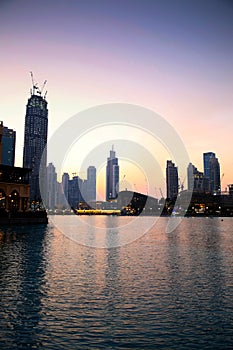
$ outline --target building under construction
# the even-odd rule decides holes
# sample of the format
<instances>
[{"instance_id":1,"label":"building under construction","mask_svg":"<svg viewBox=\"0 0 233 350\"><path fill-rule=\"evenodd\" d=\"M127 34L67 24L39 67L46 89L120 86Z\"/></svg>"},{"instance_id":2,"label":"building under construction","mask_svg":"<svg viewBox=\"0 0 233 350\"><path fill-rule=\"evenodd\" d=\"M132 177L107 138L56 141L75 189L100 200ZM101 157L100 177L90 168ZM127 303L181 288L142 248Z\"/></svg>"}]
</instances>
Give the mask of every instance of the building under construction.
<instances>
[{"instance_id":1,"label":"building under construction","mask_svg":"<svg viewBox=\"0 0 233 350\"><path fill-rule=\"evenodd\" d=\"M46 91L44 95L44 91L46 80L40 89L37 83L35 83L32 72L31 74L32 82L31 96L28 101L26 108L25 124L24 143L23 163L23 167L31 169L30 180L29 178L30 186L30 201L34 207L39 206L41 202L41 193L39 183L39 179L40 173L45 179L46 170L46 166L47 158L45 153L43 153L46 148L47 143L48 123L48 113L46 97Z\"/></svg>"}]
</instances>

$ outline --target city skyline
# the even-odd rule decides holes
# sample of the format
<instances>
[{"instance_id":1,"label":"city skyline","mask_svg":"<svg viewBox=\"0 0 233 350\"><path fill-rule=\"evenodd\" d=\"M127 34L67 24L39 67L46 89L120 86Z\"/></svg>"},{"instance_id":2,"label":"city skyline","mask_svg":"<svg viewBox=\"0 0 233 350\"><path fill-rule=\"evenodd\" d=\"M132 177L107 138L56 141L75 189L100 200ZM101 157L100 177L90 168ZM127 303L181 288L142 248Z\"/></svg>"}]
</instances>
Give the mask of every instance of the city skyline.
<instances>
[{"instance_id":1,"label":"city skyline","mask_svg":"<svg viewBox=\"0 0 233 350\"><path fill-rule=\"evenodd\" d=\"M103 1L96 4L92 0L84 3L78 1L68 3L60 0L56 7L47 2L34 3L33 11L28 1L23 0L20 4L16 1L2 2L0 14L1 41L4 49L0 59L2 70L2 79L0 115L6 126L17 131L16 152L16 166L22 166L24 118L25 112L25 103L31 84L29 71L33 71L40 86L44 79L48 79L49 127L49 137L68 118L82 110L95 105L113 102L132 103L150 108L164 117L177 131L181 137L193 163L198 169L202 169L201 153L211 151L217 154L221 164L221 172L224 176L222 183L222 190L232 181L233 166L229 150L229 142L233 131L232 118L233 111L232 92L233 52L231 41L233 31L232 8L230 2L206 1L189 1L139 2L126 1L115 4ZM147 188L142 174L138 187ZM37 13L37 17L33 16L32 11ZM29 28L40 28L34 31ZM70 173L76 169L68 169ZM128 170L132 172L129 163Z\"/></svg>"}]
</instances>

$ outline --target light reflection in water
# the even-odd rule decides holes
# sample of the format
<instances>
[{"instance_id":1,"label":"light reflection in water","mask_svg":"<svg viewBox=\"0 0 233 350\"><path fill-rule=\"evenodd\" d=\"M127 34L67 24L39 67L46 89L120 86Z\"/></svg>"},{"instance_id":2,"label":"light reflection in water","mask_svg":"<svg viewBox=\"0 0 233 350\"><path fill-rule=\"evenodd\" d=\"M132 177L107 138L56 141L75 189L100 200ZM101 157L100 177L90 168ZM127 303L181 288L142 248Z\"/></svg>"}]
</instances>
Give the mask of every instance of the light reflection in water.
<instances>
[{"instance_id":1,"label":"light reflection in water","mask_svg":"<svg viewBox=\"0 0 233 350\"><path fill-rule=\"evenodd\" d=\"M232 269L233 263L232 244L233 239L231 231L233 219L227 218L222 222L218 219L184 219L174 232L166 233L167 218L161 218L148 233L130 244L109 249L95 248L76 243L64 235L51 225L44 227L2 229L0 248L0 286L1 298L0 321L0 345L2 349L72 349L109 348L188 349L196 347L203 349L214 349L232 348L233 343L232 338L233 316L232 307L233 293L232 289L233 281ZM107 247L111 242L119 243L119 234L114 221L120 218L111 217L113 225L109 236L105 233L100 240ZM95 221L104 218L90 217L92 230L86 238L88 243L99 239L94 228ZM69 217L63 218L69 226Z\"/></svg>"}]
</instances>

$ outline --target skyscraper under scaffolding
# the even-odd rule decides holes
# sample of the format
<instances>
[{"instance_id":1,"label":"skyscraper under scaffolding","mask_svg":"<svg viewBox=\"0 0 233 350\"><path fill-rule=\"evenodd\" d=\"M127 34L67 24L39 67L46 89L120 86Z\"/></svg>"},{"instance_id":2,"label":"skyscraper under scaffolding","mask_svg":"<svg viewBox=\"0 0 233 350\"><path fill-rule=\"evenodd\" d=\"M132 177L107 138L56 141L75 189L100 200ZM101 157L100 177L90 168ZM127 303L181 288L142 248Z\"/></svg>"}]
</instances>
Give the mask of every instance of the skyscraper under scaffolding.
<instances>
[{"instance_id":1,"label":"skyscraper under scaffolding","mask_svg":"<svg viewBox=\"0 0 233 350\"><path fill-rule=\"evenodd\" d=\"M28 101L26 108L24 142L23 167L27 168L31 168L30 183L30 198L31 202L37 203L41 203L41 193L39 183L40 171L45 180L47 158L45 153L42 161L42 156L44 151L47 144L48 113L46 97L46 92L43 96L43 92L46 82L46 80L40 89L34 81L32 73L31 72L32 81L32 85L31 96Z\"/></svg>"}]
</instances>

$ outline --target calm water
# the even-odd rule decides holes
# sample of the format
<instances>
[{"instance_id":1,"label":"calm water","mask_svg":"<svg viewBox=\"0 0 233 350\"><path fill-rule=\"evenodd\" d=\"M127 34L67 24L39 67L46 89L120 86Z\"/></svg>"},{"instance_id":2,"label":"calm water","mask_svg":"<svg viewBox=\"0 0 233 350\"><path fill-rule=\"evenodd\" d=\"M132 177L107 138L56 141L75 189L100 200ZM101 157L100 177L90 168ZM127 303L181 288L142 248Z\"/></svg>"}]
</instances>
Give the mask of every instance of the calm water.
<instances>
[{"instance_id":1,"label":"calm water","mask_svg":"<svg viewBox=\"0 0 233 350\"><path fill-rule=\"evenodd\" d=\"M196 218L185 218L174 232L165 233L167 218L161 218L147 234L130 244L121 247L109 249L96 249L75 243L57 230L53 225L15 228L0 228L0 349L171 349L233 349L233 218L218 219ZM102 217L96 217L89 220L109 220ZM68 224L72 217L64 217ZM95 233L92 229L92 235L96 240ZM119 217L115 220L127 220Z\"/></svg>"}]
</instances>

